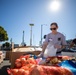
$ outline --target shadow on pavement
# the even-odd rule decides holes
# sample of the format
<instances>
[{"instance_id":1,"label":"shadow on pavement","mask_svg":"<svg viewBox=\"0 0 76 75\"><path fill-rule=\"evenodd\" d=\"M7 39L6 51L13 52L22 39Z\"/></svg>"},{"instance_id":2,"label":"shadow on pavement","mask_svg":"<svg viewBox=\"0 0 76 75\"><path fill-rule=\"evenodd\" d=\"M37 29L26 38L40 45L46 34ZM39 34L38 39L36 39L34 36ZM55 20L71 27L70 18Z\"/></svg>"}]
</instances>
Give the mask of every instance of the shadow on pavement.
<instances>
[{"instance_id":1,"label":"shadow on pavement","mask_svg":"<svg viewBox=\"0 0 76 75\"><path fill-rule=\"evenodd\" d=\"M7 70L7 68L10 68L10 65L6 66L3 66L0 70L0 75L8 75Z\"/></svg>"}]
</instances>

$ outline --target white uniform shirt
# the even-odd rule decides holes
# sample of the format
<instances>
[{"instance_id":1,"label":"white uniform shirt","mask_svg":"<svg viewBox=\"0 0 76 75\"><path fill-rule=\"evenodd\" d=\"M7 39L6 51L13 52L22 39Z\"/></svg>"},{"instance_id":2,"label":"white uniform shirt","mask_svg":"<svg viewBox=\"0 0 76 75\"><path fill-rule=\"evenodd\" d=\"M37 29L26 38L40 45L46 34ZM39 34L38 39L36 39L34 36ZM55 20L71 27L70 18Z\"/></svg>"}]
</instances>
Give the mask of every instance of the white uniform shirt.
<instances>
[{"instance_id":1,"label":"white uniform shirt","mask_svg":"<svg viewBox=\"0 0 76 75\"><path fill-rule=\"evenodd\" d=\"M58 32L56 33L58 34L53 34L51 33L47 34L45 41L45 42L49 43L50 41L54 44L52 45L66 45L67 44L65 38L66 37L62 34ZM57 52L61 51L61 49L58 49Z\"/></svg>"}]
</instances>

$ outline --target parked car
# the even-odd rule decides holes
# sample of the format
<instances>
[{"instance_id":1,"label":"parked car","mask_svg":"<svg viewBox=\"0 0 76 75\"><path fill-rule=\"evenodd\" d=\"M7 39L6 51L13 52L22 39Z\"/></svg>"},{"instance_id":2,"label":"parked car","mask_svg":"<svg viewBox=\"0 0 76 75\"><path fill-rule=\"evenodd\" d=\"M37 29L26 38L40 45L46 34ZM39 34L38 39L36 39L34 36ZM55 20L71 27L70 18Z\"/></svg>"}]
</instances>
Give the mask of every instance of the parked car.
<instances>
[{"instance_id":1,"label":"parked car","mask_svg":"<svg viewBox=\"0 0 76 75\"><path fill-rule=\"evenodd\" d=\"M75 46L71 48L70 47L70 51L72 51L76 52L76 46Z\"/></svg>"},{"instance_id":2,"label":"parked car","mask_svg":"<svg viewBox=\"0 0 76 75\"><path fill-rule=\"evenodd\" d=\"M62 51L65 52L76 52L76 46L74 46L71 48L70 49L68 44Z\"/></svg>"}]
</instances>

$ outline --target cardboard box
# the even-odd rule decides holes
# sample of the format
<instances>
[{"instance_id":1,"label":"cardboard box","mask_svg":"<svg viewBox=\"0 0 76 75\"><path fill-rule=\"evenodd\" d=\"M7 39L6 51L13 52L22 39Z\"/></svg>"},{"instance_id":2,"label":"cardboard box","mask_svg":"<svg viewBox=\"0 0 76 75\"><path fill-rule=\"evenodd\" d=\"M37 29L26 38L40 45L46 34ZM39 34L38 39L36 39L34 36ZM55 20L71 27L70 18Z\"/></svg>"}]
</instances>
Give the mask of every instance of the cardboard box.
<instances>
[{"instance_id":1,"label":"cardboard box","mask_svg":"<svg viewBox=\"0 0 76 75\"><path fill-rule=\"evenodd\" d=\"M32 54L36 55L40 54L41 51L33 51L31 52L11 52L10 60L11 64L11 68L14 68L15 64L15 60L21 56L22 55L31 53Z\"/></svg>"},{"instance_id":2,"label":"cardboard box","mask_svg":"<svg viewBox=\"0 0 76 75\"><path fill-rule=\"evenodd\" d=\"M10 59L10 52L12 51L6 51L6 54L5 59Z\"/></svg>"},{"instance_id":3,"label":"cardboard box","mask_svg":"<svg viewBox=\"0 0 76 75\"><path fill-rule=\"evenodd\" d=\"M15 64L15 60L21 56L22 55L31 53L32 54L36 55L40 54L41 51L37 50L37 52L34 47L27 46L25 47L21 47L13 49L12 50L10 53L10 58L9 56L11 64L11 68L14 68Z\"/></svg>"}]
</instances>

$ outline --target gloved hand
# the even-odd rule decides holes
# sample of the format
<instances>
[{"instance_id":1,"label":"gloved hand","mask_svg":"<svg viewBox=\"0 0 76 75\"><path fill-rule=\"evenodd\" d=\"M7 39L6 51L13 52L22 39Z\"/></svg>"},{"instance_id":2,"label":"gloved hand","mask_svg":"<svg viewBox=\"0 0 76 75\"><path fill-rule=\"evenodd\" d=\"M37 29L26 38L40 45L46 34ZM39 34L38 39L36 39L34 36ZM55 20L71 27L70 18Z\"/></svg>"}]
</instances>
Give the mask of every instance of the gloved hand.
<instances>
[{"instance_id":1,"label":"gloved hand","mask_svg":"<svg viewBox=\"0 0 76 75\"><path fill-rule=\"evenodd\" d=\"M36 57L40 57L39 58L44 56L44 53L42 52Z\"/></svg>"}]
</instances>

